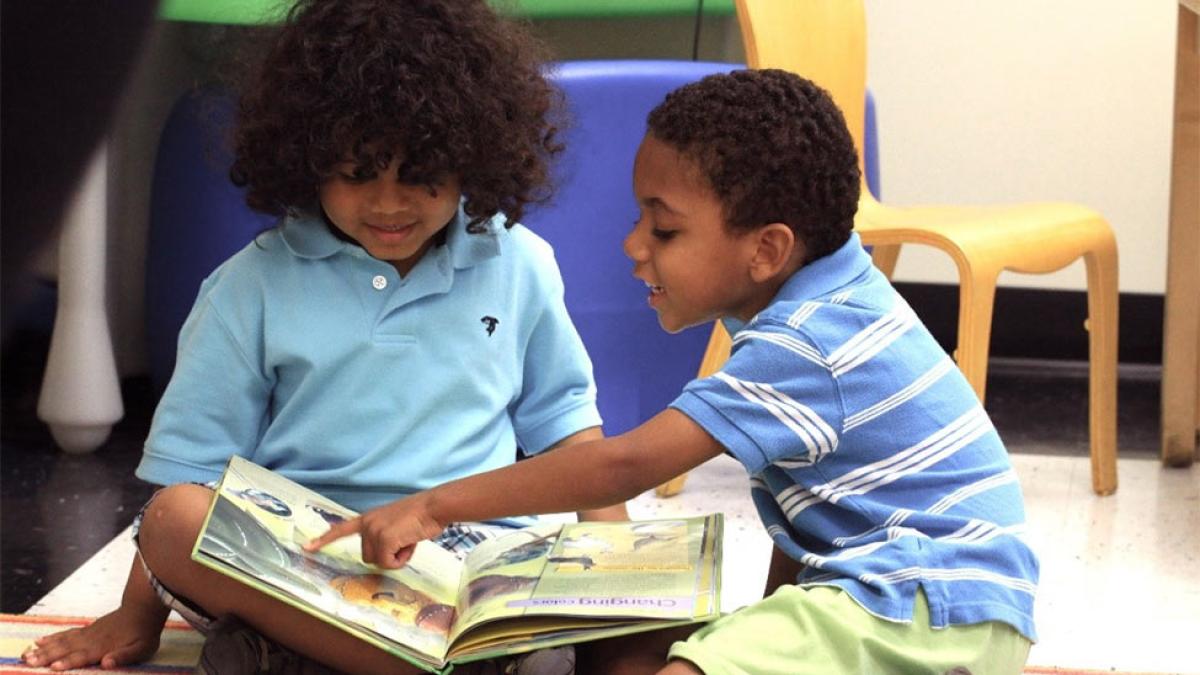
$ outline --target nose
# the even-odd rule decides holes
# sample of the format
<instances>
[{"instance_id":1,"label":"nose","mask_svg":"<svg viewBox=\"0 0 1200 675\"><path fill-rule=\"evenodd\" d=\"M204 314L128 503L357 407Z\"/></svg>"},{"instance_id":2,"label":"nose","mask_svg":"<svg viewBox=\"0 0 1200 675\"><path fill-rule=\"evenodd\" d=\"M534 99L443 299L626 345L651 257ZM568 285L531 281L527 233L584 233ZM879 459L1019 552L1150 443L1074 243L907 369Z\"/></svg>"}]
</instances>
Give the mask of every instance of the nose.
<instances>
[{"instance_id":1,"label":"nose","mask_svg":"<svg viewBox=\"0 0 1200 675\"><path fill-rule=\"evenodd\" d=\"M642 232L641 221L639 220L624 239L623 244L623 250L626 256L636 263L647 262L649 255L649 250L645 243L645 236Z\"/></svg>"},{"instance_id":2,"label":"nose","mask_svg":"<svg viewBox=\"0 0 1200 675\"><path fill-rule=\"evenodd\" d=\"M373 191L371 206L374 211L381 214L391 214L410 210L414 202L414 189L420 189L413 186L402 184L390 176L380 176Z\"/></svg>"}]
</instances>

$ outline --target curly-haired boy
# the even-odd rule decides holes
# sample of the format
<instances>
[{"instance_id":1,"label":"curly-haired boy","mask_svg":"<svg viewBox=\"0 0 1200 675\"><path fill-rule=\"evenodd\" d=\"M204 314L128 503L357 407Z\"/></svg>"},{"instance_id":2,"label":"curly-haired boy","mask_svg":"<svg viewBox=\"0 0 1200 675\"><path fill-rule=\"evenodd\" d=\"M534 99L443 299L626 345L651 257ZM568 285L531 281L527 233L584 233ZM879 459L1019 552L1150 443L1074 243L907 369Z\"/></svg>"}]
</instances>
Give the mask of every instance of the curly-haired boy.
<instances>
[{"instance_id":1,"label":"curly-haired boy","mask_svg":"<svg viewBox=\"0 0 1200 675\"><path fill-rule=\"evenodd\" d=\"M549 246L515 221L547 189L547 161L560 149L551 112L556 96L541 74L540 48L518 24L498 17L484 0L300 0L269 41L257 70L246 80L239 104L232 179L245 187L249 206L282 219L207 277L181 334L176 368L156 411L137 476L164 486L143 510L136 532L138 551L119 608L82 629L45 637L24 655L27 663L59 670L99 663L103 669L143 660L154 653L170 608L207 634L201 672L233 675L244 659L250 672L276 672L286 661L299 672L324 672L323 664L345 672L416 673L412 666L319 619L196 564L189 556L213 495L210 487L233 454L249 458L360 512L442 482L515 462L519 446L527 455L601 436L590 363L564 306L562 281ZM438 543L459 552L515 522L447 523ZM538 665L570 670L572 654L543 651L521 659L518 674ZM581 512L582 518L624 519L623 505ZM444 621L416 625L436 631Z\"/></svg>"}]
</instances>

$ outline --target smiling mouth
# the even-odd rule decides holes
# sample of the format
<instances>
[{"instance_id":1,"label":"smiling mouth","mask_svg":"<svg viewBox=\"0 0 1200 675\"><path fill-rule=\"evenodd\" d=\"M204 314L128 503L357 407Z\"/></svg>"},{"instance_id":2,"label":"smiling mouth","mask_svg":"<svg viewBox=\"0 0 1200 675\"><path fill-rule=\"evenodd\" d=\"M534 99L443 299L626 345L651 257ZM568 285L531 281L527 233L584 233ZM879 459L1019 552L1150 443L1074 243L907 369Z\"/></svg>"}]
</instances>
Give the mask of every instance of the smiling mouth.
<instances>
[{"instance_id":1,"label":"smiling mouth","mask_svg":"<svg viewBox=\"0 0 1200 675\"><path fill-rule=\"evenodd\" d=\"M368 224L368 227L379 231L392 233L399 232L415 227L417 223L412 223L408 224Z\"/></svg>"}]
</instances>

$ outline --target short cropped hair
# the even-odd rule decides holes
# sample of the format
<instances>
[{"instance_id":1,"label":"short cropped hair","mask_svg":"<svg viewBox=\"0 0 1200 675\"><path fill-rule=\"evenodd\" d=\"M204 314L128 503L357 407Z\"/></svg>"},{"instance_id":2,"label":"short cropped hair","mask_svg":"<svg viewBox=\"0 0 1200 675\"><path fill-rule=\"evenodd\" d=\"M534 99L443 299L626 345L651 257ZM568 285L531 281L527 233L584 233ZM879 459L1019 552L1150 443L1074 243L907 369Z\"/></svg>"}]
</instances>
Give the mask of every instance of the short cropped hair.
<instances>
[{"instance_id":1,"label":"short cropped hair","mask_svg":"<svg viewBox=\"0 0 1200 675\"><path fill-rule=\"evenodd\" d=\"M806 263L835 251L849 239L859 196L860 178L857 153L843 116L826 91L798 75L777 69L756 69L711 75L673 91L648 115L648 133L695 162L723 206L726 226L734 231L752 229L774 222L786 223L807 248Z\"/></svg>"},{"instance_id":2,"label":"short cropped hair","mask_svg":"<svg viewBox=\"0 0 1200 675\"><path fill-rule=\"evenodd\" d=\"M562 149L555 121L562 97L543 78L544 49L521 24L498 16L484 0L299 0L269 41L270 47L245 78L240 98L231 179L246 188L246 201L252 209L274 215L319 208L318 187L340 162L351 160L361 167L385 168L397 151L403 159L398 178L409 183L431 185L450 175L459 179L471 225L477 225L500 212L508 216L508 226L521 217L526 205L549 197L549 160Z\"/></svg>"}]
</instances>

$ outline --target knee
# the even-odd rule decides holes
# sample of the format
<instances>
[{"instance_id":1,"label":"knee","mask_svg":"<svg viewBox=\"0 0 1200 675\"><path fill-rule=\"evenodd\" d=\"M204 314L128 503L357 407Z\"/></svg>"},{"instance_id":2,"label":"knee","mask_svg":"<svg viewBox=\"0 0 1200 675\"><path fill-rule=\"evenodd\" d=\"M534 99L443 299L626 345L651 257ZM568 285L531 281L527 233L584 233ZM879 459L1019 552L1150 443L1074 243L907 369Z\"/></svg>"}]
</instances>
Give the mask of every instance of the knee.
<instances>
[{"instance_id":1,"label":"knee","mask_svg":"<svg viewBox=\"0 0 1200 675\"><path fill-rule=\"evenodd\" d=\"M689 661L678 659L672 659L665 667L658 671L657 675L704 675L702 671Z\"/></svg>"},{"instance_id":2,"label":"knee","mask_svg":"<svg viewBox=\"0 0 1200 675\"><path fill-rule=\"evenodd\" d=\"M164 488L158 492L144 510L143 518L138 534L138 547L147 566L160 578L164 578L163 574L190 560L190 552L202 525L212 497L212 491L204 486L189 484L181 484Z\"/></svg>"}]
</instances>

